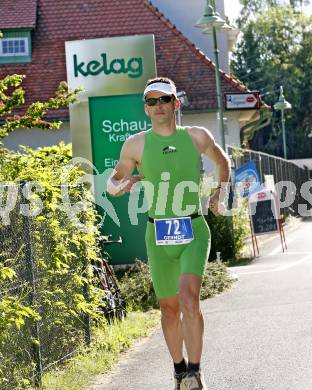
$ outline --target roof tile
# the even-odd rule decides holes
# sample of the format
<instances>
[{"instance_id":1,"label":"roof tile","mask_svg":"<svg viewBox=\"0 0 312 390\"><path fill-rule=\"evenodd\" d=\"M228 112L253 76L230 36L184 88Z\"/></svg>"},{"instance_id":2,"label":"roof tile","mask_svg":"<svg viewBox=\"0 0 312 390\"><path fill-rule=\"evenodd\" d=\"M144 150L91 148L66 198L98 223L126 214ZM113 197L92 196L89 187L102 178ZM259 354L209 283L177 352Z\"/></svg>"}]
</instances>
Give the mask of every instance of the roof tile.
<instances>
[{"instance_id":1,"label":"roof tile","mask_svg":"<svg viewBox=\"0 0 312 390\"><path fill-rule=\"evenodd\" d=\"M1 0L0 25L0 29L30 28L32 29L35 28L36 23L37 5L37 0Z\"/></svg>"}]
</instances>

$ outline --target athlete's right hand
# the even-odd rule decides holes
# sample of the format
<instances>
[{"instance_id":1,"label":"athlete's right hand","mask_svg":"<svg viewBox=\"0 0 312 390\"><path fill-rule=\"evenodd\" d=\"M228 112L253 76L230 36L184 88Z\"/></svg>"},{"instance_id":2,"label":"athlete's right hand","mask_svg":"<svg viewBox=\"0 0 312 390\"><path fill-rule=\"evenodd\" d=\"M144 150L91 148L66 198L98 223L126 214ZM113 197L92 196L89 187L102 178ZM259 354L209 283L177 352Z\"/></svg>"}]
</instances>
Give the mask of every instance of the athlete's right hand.
<instances>
[{"instance_id":1,"label":"athlete's right hand","mask_svg":"<svg viewBox=\"0 0 312 390\"><path fill-rule=\"evenodd\" d=\"M126 175L120 182L121 194L128 192L133 192L135 189L135 184L140 181L144 178L142 175Z\"/></svg>"}]
</instances>

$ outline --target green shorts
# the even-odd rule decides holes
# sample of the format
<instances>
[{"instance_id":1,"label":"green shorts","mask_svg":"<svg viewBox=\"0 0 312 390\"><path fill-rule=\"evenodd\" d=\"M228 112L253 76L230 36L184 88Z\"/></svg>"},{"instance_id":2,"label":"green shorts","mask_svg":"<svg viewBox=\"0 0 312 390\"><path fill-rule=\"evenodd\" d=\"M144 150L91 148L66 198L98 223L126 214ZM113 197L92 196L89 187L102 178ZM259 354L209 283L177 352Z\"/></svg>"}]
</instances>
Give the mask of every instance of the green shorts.
<instances>
[{"instance_id":1,"label":"green shorts","mask_svg":"<svg viewBox=\"0 0 312 390\"><path fill-rule=\"evenodd\" d=\"M203 277L210 250L211 240L210 230L203 216L192 219L192 224L194 239L189 243L177 245L156 245L155 240L155 232L153 223L147 222L145 237L147 250L148 260L149 265L154 288L157 298L160 299L176 295L179 290L179 279L182 273L191 273Z\"/></svg>"}]
</instances>

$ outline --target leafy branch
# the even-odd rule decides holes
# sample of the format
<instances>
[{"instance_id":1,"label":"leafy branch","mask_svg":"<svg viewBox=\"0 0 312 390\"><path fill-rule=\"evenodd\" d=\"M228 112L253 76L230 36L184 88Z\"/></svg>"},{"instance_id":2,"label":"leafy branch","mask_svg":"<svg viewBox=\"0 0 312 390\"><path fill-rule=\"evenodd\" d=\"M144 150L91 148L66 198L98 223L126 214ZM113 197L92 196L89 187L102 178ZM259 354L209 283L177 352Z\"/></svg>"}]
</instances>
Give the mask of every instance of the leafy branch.
<instances>
[{"instance_id":1,"label":"leafy branch","mask_svg":"<svg viewBox=\"0 0 312 390\"><path fill-rule=\"evenodd\" d=\"M0 81L0 120L4 120L4 124L0 128L0 139L2 139L17 128L28 128L28 129L36 127L44 130L49 129L59 129L62 122L60 121L50 121L43 119L49 110L57 110L63 107L67 107L71 104L73 104L78 101L78 95L82 90L82 88L77 88L73 90L69 90L67 82L61 82L58 87L54 97L45 102L34 102L28 107L23 115L17 115L9 116L22 105L25 103L25 92L21 85L25 76L15 74L13 75L9 75Z\"/></svg>"}]
</instances>

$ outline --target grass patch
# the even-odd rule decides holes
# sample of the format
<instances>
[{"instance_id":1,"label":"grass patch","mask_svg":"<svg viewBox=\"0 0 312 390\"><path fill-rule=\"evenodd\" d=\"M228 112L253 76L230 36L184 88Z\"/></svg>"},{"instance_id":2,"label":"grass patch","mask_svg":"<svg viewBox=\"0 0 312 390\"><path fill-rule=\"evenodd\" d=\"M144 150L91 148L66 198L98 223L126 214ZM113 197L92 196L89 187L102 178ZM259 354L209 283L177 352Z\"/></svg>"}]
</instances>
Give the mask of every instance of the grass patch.
<instances>
[{"instance_id":1,"label":"grass patch","mask_svg":"<svg viewBox=\"0 0 312 390\"><path fill-rule=\"evenodd\" d=\"M43 378L43 389L56 390L82 390L91 380L94 376L108 372L117 361L120 356L120 353L128 349L133 343L135 339L149 335L152 329L159 323L160 313L156 310L152 310L147 312L130 312L127 317L123 322L118 322L110 326L106 325L102 327L93 330L93 341L90 349L84 348L62 368L46 373Z\"/></svg>"}]
</instances>

